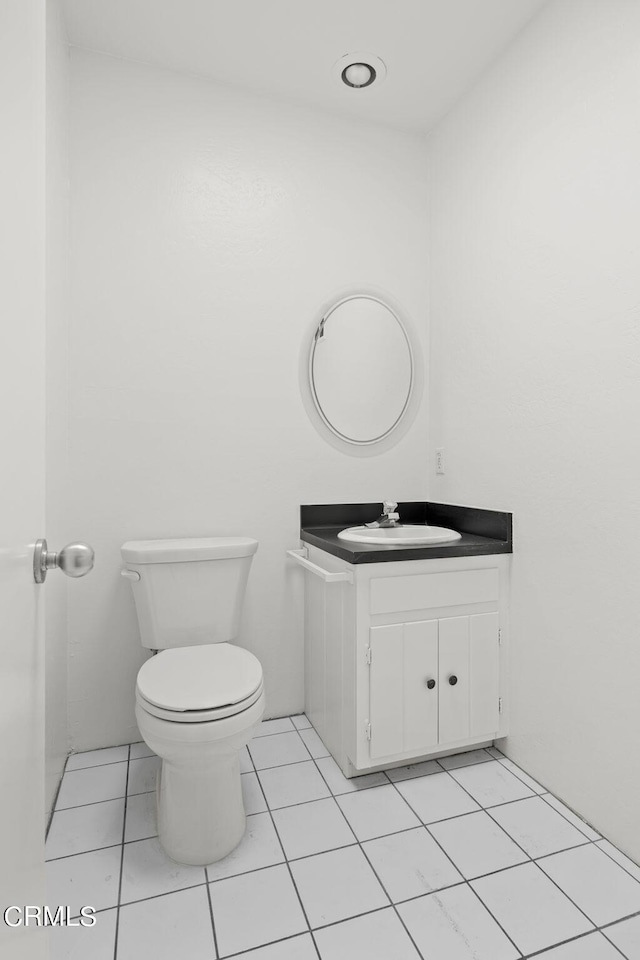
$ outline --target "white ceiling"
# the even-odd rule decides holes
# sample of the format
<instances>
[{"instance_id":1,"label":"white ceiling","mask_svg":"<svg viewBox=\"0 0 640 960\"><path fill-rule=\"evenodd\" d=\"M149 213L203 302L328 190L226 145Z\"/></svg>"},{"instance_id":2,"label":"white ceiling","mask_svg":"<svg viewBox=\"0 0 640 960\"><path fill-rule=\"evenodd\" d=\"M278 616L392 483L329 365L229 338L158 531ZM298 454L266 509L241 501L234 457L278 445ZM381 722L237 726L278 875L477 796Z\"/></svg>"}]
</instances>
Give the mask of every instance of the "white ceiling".
<instances>
[{"instance_id":1,"label":"white ceiling","mask_svg":"<svg viewBox=\"0 0 640 960\"><path fill-rule=\"evenodd\" d=\"M547 0L63 0L69 40L72 44L197 75L270 96L418 131L426 130L466 91ZM389 70L385 83L355 91L336 80L331 71L336 59L355 51L365 51L381 57Z\"/></svg>"}]
</instances>

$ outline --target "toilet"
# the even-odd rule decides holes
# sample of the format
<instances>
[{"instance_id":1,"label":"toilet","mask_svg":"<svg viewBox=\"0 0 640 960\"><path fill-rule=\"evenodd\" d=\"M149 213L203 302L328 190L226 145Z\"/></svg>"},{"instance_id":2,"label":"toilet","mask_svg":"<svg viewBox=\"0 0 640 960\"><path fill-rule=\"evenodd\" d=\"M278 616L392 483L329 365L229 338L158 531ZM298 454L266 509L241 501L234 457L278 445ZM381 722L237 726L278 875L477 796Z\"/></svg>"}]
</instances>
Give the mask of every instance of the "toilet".
<instances>
[{"instance_id":1,"label":"toilet","mask_svg":"<svg viewBox=\"0 0 640 960\"><path fill-rule=\"evenodd\" d=\"M262 668L256 656L232 643L238 632L242 605L251 564L259 543L255 539L241 537L132 541L120 547L125 566L121 574L131 581L142 645L156 653L141 666L136 683L136 717L143 740L162 760L157 783L158 834L162 846L171 858L185 864L203 865L223 858L240 842L246 826L240 775L240 752L257 730L265 709Z\"/></svg>"}]
</instances>

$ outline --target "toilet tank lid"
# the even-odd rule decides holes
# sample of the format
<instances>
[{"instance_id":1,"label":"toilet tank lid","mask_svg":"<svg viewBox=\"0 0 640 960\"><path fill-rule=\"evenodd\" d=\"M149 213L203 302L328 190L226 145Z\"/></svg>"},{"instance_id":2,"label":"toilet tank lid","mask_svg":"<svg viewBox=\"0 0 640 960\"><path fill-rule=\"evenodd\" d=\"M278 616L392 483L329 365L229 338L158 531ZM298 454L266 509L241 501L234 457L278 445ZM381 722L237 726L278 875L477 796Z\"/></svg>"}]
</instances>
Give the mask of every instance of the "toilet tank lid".
<instances>
[{"instance_id":1,"label":"toilet tank lid","mask_svg":"<svg viewBox=\"0 0 640 960\"><path fill-rule=\"evenodd\" d=\"M168 539L130 541L123 544L121 548L122 558L126 561L140 564L211 560L252 556L258 548L258 541L245 537L211 537L205 538Z\"/></svg>"}]
</instances>

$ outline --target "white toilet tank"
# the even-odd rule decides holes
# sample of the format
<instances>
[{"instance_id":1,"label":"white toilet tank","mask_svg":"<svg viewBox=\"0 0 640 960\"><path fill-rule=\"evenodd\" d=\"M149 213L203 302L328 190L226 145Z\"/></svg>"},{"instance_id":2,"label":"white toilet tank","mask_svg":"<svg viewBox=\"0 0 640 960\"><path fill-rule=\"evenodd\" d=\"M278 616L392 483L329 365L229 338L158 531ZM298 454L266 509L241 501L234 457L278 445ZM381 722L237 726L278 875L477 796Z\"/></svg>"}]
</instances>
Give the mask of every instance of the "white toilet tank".
<instances>
[{"instance_id":1,"label":"white toilet tank","mask_svg":"<svg viewBox=\"0 0 640 960\"><path fill-rule=\"evenodd\" d=\"M257 540L241 537L132 541L122 544L121 554L125 564L123 575L131 580L140 631L142 645L153 650L230 641L237 636L245 591L252 559L258 547Z\"/></svg>"}]
</instances>

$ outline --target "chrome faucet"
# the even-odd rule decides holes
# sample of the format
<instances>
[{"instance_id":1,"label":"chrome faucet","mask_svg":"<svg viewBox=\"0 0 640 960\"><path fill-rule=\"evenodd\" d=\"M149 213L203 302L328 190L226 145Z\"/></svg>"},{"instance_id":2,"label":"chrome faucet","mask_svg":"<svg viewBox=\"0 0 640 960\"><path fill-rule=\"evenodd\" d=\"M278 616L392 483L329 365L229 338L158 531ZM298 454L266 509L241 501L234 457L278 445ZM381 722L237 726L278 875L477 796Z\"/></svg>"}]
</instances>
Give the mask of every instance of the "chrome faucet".
<instances>
[{"instance_id":1,"label":"chrome faucet","mask_svg":"<svg viewBox=\"0 0 640 960\"><path fill-rule=\"evenodd\" d=\"M369 523L363 525L370 528L390 527L394 527L399 525L400 518L397 512L398 503L391 501L384 501L382 505L383 509L381 516L377 520Z\"/></svg>"}]
</instances>

